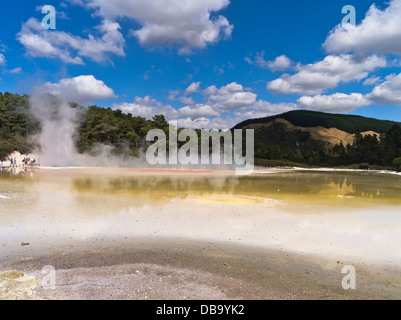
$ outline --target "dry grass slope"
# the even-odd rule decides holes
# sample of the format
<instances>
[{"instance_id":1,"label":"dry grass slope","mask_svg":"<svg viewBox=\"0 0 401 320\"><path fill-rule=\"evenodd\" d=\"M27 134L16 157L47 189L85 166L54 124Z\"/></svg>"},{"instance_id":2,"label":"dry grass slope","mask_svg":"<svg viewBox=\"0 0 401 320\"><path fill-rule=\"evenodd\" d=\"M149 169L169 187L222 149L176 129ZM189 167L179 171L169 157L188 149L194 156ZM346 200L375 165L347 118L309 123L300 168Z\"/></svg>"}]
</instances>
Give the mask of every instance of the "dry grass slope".
<instances>
[{"instance_id":1,"label":"dry grass slope","mask_svg":"<svg viewBox=\"0 0 401 320\"><path fill-rule=\"evenodd\" d=\"M266 123L252 124L246 126L242 129L252 129L257 130L261 128L266 128L271 126L275 124L281 123L287 126L288 130L300 130L310 132L312 139L324 141L328 142L329 146L332 147L342 141L345 147L348 144L352 144L354 139L355 134L351 134L336 128L332 128L328 129L320 126L314 127L304 127L296 126L284 119L279 118L272 121ZM373 131L367 131L361 133L363 136L376 134L380 138L380 134Z\"/></svg>"}]
</instances>

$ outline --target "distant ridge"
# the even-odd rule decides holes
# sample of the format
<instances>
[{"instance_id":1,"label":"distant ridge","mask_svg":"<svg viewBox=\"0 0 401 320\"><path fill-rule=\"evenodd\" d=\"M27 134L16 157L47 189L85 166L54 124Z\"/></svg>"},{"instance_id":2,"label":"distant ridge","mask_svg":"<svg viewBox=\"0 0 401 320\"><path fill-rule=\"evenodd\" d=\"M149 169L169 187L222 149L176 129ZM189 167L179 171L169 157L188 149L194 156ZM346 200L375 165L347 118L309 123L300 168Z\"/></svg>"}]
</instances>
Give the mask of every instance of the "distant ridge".
<instances>
[{"instance_id":1,"label":"distant ridge","mask_svg":"<svg viewBox=\"0 0 401 320\"><path fill-rule=\"evenodd\" d=\"M357 132L374 131L380 133L385 133L394 125L401 125L400 122L385 120L380 120L361 116L351 115L335 114L303 110L296 110L273 116L246 120L236 125L233 129L241 129L249 125L267 123L279 119L284 119L296 126L305 127L315 127L320 126L328 129L335 128L353 134Z\"/></svg>"}]
</instances>

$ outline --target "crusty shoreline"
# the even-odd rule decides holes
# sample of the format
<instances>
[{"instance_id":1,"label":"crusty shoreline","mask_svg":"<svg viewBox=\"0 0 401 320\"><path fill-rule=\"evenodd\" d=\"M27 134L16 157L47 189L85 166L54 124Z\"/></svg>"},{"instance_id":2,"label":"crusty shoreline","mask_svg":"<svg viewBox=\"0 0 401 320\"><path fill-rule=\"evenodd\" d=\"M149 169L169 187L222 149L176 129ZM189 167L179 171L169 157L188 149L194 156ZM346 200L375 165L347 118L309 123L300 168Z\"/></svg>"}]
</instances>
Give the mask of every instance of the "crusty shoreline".
<instances>
[{"instance_id":1,"label":"crusty shoreline","mask_svg":"<svg viewBox=\"0 0 401 320\"><path fill-rule=\"evenodd\" d=\"M401 299L401 281L398 270L385 270L378 267L355 265L357 272L357 290L344 290L340 284L344 274L340 273L345 262L323 260L319 258L281 252L276 252L254 248L202 242L188 241L177 242L172 240L152 241L143 239L129 245L104 247L96 249L75 249L70 251L0 263L0 270L18 269L41 280L41 268L46 265L53 265L57 271L57 285L55 290L45 290L39 285L35 292L38 297L46 299L129 299L139 300L146 299L156 300L171 299L245 299L260 300L283 299L347 299Z\"/></svg>"}]
</instances>

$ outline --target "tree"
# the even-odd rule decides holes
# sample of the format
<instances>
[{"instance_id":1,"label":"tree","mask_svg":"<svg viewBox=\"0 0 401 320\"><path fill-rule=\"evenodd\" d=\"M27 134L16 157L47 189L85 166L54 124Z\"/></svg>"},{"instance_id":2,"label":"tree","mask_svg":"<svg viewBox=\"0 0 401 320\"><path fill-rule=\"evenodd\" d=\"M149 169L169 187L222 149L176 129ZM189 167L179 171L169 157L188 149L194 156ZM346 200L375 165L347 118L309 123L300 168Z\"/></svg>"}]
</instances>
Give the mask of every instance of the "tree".
<instances>
[{"instance_id":1,"label":"tree","mask_svg":"<svg viewBox=\"0 0 401 320\"><path fill-rule=\"evenodd\" d=\"M167 121L166 120L164 115L155 115L152 120L154 124L155 128L165 129L169 126Z\"/></svg>"},{"instance_id":2,"label":"tree","mask_svg":"<svg viewBox=\"0 0 401 320\"><path fill-rule=\"evenodd\" d=\"M388 160L395 158L401 157L401 130L400 126L396 125L394 125L388 132L385 136L384 141L385 146L386 150L386 157L389 158Z\"/></svg>"}]
</instances>

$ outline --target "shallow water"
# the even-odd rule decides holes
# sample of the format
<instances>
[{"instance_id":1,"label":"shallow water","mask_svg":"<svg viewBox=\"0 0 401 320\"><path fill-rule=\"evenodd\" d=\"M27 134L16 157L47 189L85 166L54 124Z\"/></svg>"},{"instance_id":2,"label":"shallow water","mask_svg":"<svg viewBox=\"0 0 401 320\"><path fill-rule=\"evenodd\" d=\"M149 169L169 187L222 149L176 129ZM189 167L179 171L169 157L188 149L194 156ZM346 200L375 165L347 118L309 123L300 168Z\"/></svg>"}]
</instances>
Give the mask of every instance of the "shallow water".
<instances>
[{"instance_id":1,"label":"shallow water","mask_svg":"<svg viewBox=\"0 0 401 320\"><path fill-rule=\"evenodd\" d=\"M99 246L111 241L127 243L141 237L201 240L237 243L299 253L326 256L338 259L346 257L373 262L397 265L401 264L401 254L398 249L401 238L401 176L369 172L293 171L262 173L240 176L227 172L190 172L146 171L127 169L102 169L77 168L56 170L42 169L12 174L3 171L0 177L0 260L32 256L46 252L61 250L76 246ZM29 247L20 245L29 242Z\"/></svg>"},{"instance_id":2,"label":"shallow water","mask_svg":"<svg viewBox=\"0 0 401 320\"><path fill-rule=\"evenodd\" d=\"M185 198L189 196L197 196L208 197L218 195L236 197L256 197L282 200L291 203L333 205L340 206L344 204L354 206L378 204L383 205L401 205L401 176L371 172L305 171L277 172L264 174L258 173L252 175L238 176L226 172L212 173L190 173L185 174L166 172L137 171L98 169L83 168L83 169L67 169L54 171L40 170L10 174L6 170L0 173L0 196L5 199L9 198L9 193L16 191L21 188L25 189L26 194L33 185L37 190L39 185L44 184L59 189L67 189L72 193L94 193L100 196L107 195L120 195L149 198L153 201L161 201L176 198Z\"/></svg>"}]
</instances>

